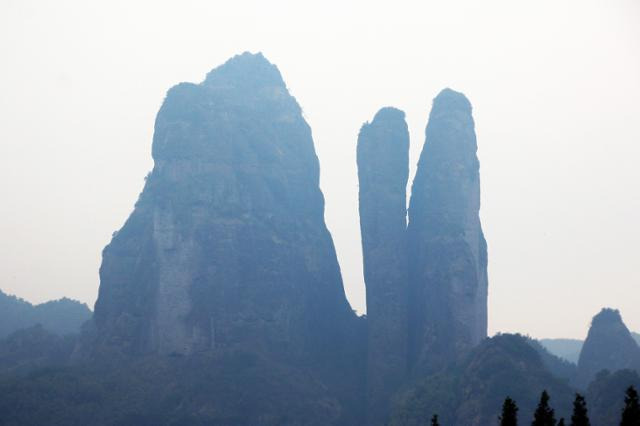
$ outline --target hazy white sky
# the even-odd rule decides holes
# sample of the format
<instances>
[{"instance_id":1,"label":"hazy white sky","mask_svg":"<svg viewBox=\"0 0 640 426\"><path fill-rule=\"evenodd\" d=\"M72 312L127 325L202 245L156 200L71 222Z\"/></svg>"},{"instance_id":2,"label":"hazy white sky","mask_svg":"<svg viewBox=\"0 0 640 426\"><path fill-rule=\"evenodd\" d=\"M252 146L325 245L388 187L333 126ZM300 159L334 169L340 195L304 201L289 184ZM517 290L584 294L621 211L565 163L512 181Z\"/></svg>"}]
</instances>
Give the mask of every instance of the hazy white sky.
<instances>
[{"instance_id":1,"label":"hazy white sky","mask_svg":"<svg viewBox=\"0 0 640 426\"><path fill-rule=\"evenodd\" d=\"M326 220L336 243L347 294L355 310L365 310L357 202L356 140L359 127L381 107L391 105L405 110L411 134L412 173L424 140L424 130L433 97L445 86L464 92L473 104L481 163L482 219L489 250L489 332L518 331L538 337L584 337L591 317L603 306L618 307L630 328L640 331L640 0L446 1L315 1L47 1L1 0L0 11L0 289L35 302L67 296L93 304L97 295L101 251L129 214L152 164L150 150L155 115L168 88L181 81L200 82L209 70L242 51L261 51L279 68L312 128L321 166L321 184L326 200Z\"/></svg>"}]
</instances>

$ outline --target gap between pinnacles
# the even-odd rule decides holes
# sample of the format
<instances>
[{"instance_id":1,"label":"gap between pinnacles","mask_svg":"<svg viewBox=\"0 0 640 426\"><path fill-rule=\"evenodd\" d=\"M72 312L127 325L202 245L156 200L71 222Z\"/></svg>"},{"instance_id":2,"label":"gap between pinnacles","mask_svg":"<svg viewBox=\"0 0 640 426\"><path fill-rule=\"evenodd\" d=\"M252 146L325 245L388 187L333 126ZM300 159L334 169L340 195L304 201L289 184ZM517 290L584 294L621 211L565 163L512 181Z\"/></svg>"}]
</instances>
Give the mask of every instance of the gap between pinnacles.
<instances>
[{"instance_id":1,"label":"gap between pinnacles","mask_svg":"<svg viewBox=\"0 0 640 426\"><path fill-rule=\"evenodd\" d=\"M389 413L391 396L409 375L423 374L439 369L480 342L487 334L487 249L479 218L480 200L479 161L471 105L464 95L445 88L434 100L427 127L425 141L412 187L407 219L406 192L409 164L409 135L403 112L389 107L381 109L370 123L363 124L358 139L357 152L359 184L359 201L364 270L367 298L368 344L367 393L369 422L382 421Z\"/></svg>"}]
</instances>

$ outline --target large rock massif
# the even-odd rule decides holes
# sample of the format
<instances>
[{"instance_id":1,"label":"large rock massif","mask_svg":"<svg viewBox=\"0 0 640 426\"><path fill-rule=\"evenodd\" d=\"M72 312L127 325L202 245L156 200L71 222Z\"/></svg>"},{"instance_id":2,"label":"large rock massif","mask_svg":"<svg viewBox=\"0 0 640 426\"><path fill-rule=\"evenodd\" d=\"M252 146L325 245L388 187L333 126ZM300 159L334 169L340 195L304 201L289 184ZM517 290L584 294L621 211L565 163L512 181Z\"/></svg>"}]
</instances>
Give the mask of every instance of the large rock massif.
<instances>
[{"instance_id":1,"label":"large rock massif","mask_svg":"<svg viewBox=\"0 0 640 426\"><path fill-rule=\"evenodd\" d=\"M324 222L324 199L319 187L319 166L309 128L295 99L289 94L278 69L259 54L244 53L210 72L201 84L182 83L170 89L157 116L152 150L155 164L131 216L103 252L99 298L94 312L99 344L131 353L188 354L215 348L244 347L257 351L294 357L334 350L355 317L346 299L332 239Z\"/></svg>"},{"instance_id":2,"label":"large rock massif","mask_svg":"<svg viewBox=\"0 0 640 426\"><path fill-rule=\"evenodd\" d=\"M406 220L406 188L409 170L409 135L403 112L393 108L383 108L375 116L372 122L363 125L358 138L357 153L359 184L359 207L367 301L368 343L368 364L367 383L369 424L376 424L376 419L381 422L389 412L390 397L406 377L407 369L408 304L407 291Z\"/></svg>"},{"instance_id":3,"label":"large rock massif","mask_svg":"<svg viewBox=\"0 0 640 426\"><path fill-rule=\"evenodd\" d=\"M601 370L608 370L612 372L624 369L636 369L640 372L640 348L623 322L619 310L604 308L601 312L594 316L588 334L581 351L578 363L577 385L584 389L596 376Z\"/></svg>"},{"instance_id":4,"label":"large rock massif","mask_svg":"<svg viewBox=\"0 0 640 426\"><path fill-rule=\"evenodd\" d=\"M309 128L295 99L289 94L278 69L259 54L244 53L210 72L201 84L181 83L170 90L157 116L152 151L155 163L132 214L103 251L100 291L93 318L84 325L78 344L73 336L59 337L38 326L17 331L0 342L0 420L1 424L190 425L423 425L436 413L445 424L465 426L495 424L504 396L515 398L524 416L531 415L542 388L549 390L558 413L567 416L575 390L568 385L575 376L575 366L551 355L538 343L518 335L499 335L487 340L487 249L479 218L480 199L479 166L471 106L465 96L447 88L435 97L413 185L407 219L406 188L408 177L409 135L402 110L383 108L360 131L357 148L360 216L368 317L356 317L347 302L333 243L324 221L324 199L319 187L319 166ZM587 392L599 425L616 424L619 408L610 395L639 380L637 373L626 369L613 374L597 371L638 367L640 351L616 310L604 310L595 317L580 356L578 376L584 386L597 375ZM27 312L31 305L0 294L0 327L4 307ZM64 301L49 305L54 308L70 304Z\"/></svg>"},{"instance_id":5,"label":"large rock massif","mask_svg":"<svg viewBox=\"0 0 640 426\"><path fill-rule=\"evenodd\" d=\"M412 188L408 217L409 294L410 342L409 352L411 365L427 370L441 366L449 360L478 344L487 335L487 248L479 219L480 199L479 162L476 154L477 148L471 105L464 95L446 88L434 100L426 131L426 141L420 157Z\"/></svg>"},{"instance_id":6,"label":"large rock massif","mask_svg":"<svg viewBox=\"0 0 640 426\"><path fill-rule=\"evenodd\" d=\"M71 357L75 363L69 374L50 373L31 385L33 394L48 395L55 382L57 412L39 412L37 419L86 419L91 411L93 424L142 424L321 425L388 424L397 393L467 354L486 336L486 247L478 215L480 205L479 168L471 105L463 95L446 88L435 99L426 132L426 140L413 185L407 225L407 184L409 172L409 134L402 110L383 108L360 131L357 148L360 211L368 317L356 317L347 302L334 246L324 221L324 199L319 187L319 166L309 128L295 99L289 94L278 69L259 54L244 53L210 72L201 84L182 83L170 89L157 116L152 149L154 165L130 217L103 251L99 296L92 321L87 324ZM0 410L15 419L29 418L31 410L10 397ZM96 382L93 398L78 404L78 392ZM34 334L38 341L47 341L37 330L12 340L18 345ZM47 356L56 362L70 347L61 343L59 351ZM103 371L126 391L115 394ZM9 365L20 351L11 349L6 357ZM6 382L9 394L22 383Z\"/></svg>"}]
</instances>

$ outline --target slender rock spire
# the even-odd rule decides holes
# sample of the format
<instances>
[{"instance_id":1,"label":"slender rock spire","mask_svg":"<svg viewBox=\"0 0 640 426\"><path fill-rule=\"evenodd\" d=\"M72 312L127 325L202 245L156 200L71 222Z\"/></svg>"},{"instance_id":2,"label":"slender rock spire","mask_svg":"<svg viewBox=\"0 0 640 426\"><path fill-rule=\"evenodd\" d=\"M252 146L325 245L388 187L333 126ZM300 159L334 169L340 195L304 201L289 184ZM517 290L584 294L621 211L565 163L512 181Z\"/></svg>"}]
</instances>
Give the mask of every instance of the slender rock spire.
<instances>
[{"instance_id":1,"label":"slender rock spire","mask_svg":"<svg viewBox=\"0 0 640 426\"><path fill-rule=\"evenodd\" d=\"M358 138L357 155L359 186L359 207L367 301L368 337L368 358L367 391L369 425L384 424L388 415L391 395L405 378L407 354L407 267L406 244L406 189L408 174L409 135L403 112L393 108L383 108L375 116L372 122L363 125Z\"/></svg>"},{"instance_id":2,"label":"slender rock spire","mask_svg":"<svg viewBox=\"0 0 640 426\"><path fill-rule=\"evenodd\" d=\"M426 139L419 161L410 199L408 233L410 322L410 361L412 365L428 369L438 367L456 355L480 342L487 334L487 249L479 218L480 198L479 163L476 153L477 148L471 104L464 95L445 88L434 100L426 131Z\"/></svg>"}]
</instances>

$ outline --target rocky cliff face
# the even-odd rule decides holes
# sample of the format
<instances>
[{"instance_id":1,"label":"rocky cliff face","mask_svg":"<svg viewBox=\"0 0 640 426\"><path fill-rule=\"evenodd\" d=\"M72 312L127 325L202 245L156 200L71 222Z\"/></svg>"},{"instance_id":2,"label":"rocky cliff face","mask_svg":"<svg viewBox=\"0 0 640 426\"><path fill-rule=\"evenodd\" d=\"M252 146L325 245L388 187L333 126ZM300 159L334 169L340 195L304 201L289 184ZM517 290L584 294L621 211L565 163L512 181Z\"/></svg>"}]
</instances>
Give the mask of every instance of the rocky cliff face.
<instances>
[{"instance_id":1,"label":"rocky cliff face","mask_svg":"<svg viewBox=\"0 0 640 426\"><path fill-rule=\"evenodd\" d=\"M324 223L324 199L319 187L319 167L309 127L295 99L289 94L278 69L259 54L244 53L210 72L201 84L182 83L170 89L156 119L152 151L155 164L132 214L103 252L100 291L94 314L98 346L115 348L126 353L190 354L205 350L223 348L249 348L253 351L294 356L333 350L354 317L346 300L332 239Z\"/></svg>"},{"instance_id":2,"label":"rocky cliff face","mask_svg":"<svg viewBox=\"0 0 640 426\"><path fill-rule=\"evenodd\" d=\"M368 341L368 365L367 384L369 425L382 424L389 411L390 396L399 386L406 375L407 339L408 328L407 315L406 201L406 188L408 176L409 136L403 112L393 108L383 108L375 116L372 122L362 125L358 139L357 154L359 185L359 207L367 301Z\"/></svg>"},{"instance_id":3,"label":"rocky cliff face","mask_svg":"<svg viewBox=\"0 0 640 426\"><path fill-rule=\"evenodd\" d=\"M487 335L487 249L479 218L480 199L479 164L476 153L477 147L471 105L464 95L446 88L434 100L426 131L426 139L413 184L409 210L408 236L410 311L410 352L412 365L436 366L478 343Z\"/></svg>"},{"instance_id":4,"label":"rocky cliff face","mask_svg":"<svg viewBox=\"0 0 640 426\"><path fill-rule=\"evenodd\" d=\"M578 363L578 371L577 386L584 388L595 378L597 373L605 369L612 372L623 369L640 369L640 349L623 322L618 310L605 308L593 318L588 334L581 351Z\"/></svg>"}]
</instances>

